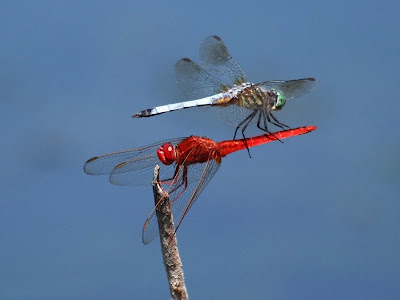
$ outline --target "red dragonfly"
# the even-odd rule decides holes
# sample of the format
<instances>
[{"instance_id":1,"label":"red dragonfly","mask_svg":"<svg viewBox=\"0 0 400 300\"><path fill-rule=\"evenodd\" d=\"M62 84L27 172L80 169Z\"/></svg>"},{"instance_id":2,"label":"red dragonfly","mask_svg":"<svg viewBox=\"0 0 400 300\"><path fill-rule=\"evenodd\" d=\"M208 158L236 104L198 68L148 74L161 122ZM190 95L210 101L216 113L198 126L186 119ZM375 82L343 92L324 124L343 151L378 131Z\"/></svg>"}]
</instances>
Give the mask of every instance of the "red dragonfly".
<instances>
[{"instance_id":1,"label":"red dragonfly","mask_svg":"<svg viewBox=\"0 0 400 300\"><path fill-rule=\"evenodd\" d=\"M85 173L91 175L109 175L110 183L118 185L147 185L152 182L154 166L160 163L160 183L169 186L167 190L172 204L172 214L180 218L175 228L176 232L185 216L218 169L221 163L221 158L231 153L277 140L308 133L316 129L316 126L307 126L294 129L279 131L272 134L266 134L244 139L223 141L218 143L206 137L192 136L185 138L177 138L155 143L147 146L100 155L89 159L84 166ZM143 244L149 244L158 234L158 224L155 212L158 207L155 207L146 221L143 228L142 238Z\"/></svg>"}]
</instances>

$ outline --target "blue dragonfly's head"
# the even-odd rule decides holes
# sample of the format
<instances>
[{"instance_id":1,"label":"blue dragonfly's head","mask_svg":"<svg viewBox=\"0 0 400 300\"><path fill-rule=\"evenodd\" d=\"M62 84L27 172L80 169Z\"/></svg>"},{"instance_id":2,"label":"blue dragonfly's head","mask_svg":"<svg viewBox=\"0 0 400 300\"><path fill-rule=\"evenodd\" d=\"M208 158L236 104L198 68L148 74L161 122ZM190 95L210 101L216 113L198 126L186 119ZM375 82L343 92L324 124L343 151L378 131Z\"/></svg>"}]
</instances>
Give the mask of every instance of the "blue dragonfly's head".
<instances>
[{"instance_id":1,"label":"blue dragonfly's head","mask_svg":"<svg viewBox=\"0 0 400 300\"><path fill-rule=\"evenodd\" d=\"M275 111L280 110L283 108L286 103L286 98L282 91L279 91L275 89L270 89L267 93L270 99L269 104L270 102L271 109Z\"/></svg>"}]
</instances>

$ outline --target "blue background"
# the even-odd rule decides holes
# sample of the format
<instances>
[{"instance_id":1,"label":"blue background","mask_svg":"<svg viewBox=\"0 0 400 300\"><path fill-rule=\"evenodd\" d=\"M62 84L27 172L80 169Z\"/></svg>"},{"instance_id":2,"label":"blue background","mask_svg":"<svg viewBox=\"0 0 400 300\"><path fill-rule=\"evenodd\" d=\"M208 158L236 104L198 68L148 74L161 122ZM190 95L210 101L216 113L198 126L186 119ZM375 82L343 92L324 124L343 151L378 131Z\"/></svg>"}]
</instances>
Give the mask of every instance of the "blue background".
<instances>
[{"instance_id":1,"label":"blue background","mask_svg":"<svg viewBox=\"0 0 400 300\"><path fill-rule=\"evenodd\" d=\"M178 233L179 243L189 293L193 299L392 299L400 297L400 197L399 72L399 6L394 0L372 4L367 1L245 1L151 2L113 1L2 1L0 5L0 129L2 138L0 188L0 299L168 299L169 293L158 240L145 247L141 241L141 228L153 204L152 187L139 188L111 186L106 177L88 177L82 170L83 163L93 155L144 145L169 138L197 134L218 140L231 139L234 129L219 121L213 108L201 113L196 108L145 119L131 119L131 114L143 109L176 101L178 97L173 66L179 58L188 57L198 60L198 46L207 35L216 34L221 36L252 82L309 77L317 77L317 89L307 96L291 102L276 116L289 126L318 125L318 130L307 135L286 140L284 144L273 143L253 149L251 160L244 150L225 158L221 167L188 215ZM247 134L261 133L253 127Z\"/></svg>"}]
</instances>

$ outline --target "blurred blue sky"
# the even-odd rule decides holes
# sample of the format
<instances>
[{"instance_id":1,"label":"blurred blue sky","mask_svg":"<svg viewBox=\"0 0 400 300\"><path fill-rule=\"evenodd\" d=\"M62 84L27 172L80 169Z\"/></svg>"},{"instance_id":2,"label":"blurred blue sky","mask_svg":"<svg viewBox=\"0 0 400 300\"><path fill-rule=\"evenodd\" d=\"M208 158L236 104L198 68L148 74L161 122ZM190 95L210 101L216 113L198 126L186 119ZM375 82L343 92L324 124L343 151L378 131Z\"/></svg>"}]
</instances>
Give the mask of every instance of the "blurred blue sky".
<instances>
[{"instance_id":1,"label":"blurred blue sky","mask_svg":"<svg viewBox=\"0 0 400 300\"><path fill-rule=\"evenodd\" d=\"M178 97L173 69L175 62L182 57L198 58L198 46L207 35L216 34L221 36L252 82L307 77L317 77L318 87L312 94L289 103L276 116L289 126L318 125L318 130L307 135L255 148L250 160L244 150L225 158L221 167L183 223L178 235L189 294L195 299L394 299L399 298L400 258L400 151L398 82L400 61L398 2L334 1L305 1L200 1L196 3L152 1L1 1L0 6L0 126L2 138L0 188L0 299L168 299L168 287L157 240L146 247L141 242L141 228L153 204L151 187L141 188L111 186L106 177L89 177L81 169L87 159L97 154L144 145L164 139L195 134L219 140L230 139L234 129L220 122L213 108L203 112L187 110L145 119L131 119L130 114L149 107L175 102ZM253 128L248 134L260 134Z\"/></svg>"}]
</instances>

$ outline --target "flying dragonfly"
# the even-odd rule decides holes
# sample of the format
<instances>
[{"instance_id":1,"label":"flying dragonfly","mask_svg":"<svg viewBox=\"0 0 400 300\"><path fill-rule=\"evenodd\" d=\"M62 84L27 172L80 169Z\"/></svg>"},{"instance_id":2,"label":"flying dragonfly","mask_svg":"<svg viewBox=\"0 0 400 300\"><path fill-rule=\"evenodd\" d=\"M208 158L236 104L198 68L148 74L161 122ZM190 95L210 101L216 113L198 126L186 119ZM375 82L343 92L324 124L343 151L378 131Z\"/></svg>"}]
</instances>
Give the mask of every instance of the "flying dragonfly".
<instances>
[{"instance_id":1,"label":"flying dragonfly","mask_svg":"<svg viewBox=\"0 0 400 300\"><path fill-rule=\"evenodd\" d=\"M307 78L291 80L273 80L255 84L247 81L247 77L240 65L233 59L221 38L215 35L205 38L200 47L200 58L203 68L188 58L184 58L178 61L175 66L177 85L189 101L160 106L144 110L131 116L135 118L149 117L167 112L191 107L210 106L220 107L220 113L227 123L236 127L233 139L235 138L240 127L245 140L244 132L249 124L256 121L258 128L270 134L268 127L268 122L283 129L290 127L279 121L271 112L282 109L288 100L300 97L312 91L316 85L316 80L312 78Z\"/></svg>"},{"instance_id":2,"label":"flying dragonfly","mask_svg":"<svg viewBox=\"0 0 400 300\"><path fill-rule=\"evenodd\" d=\"M205 137L192 136L185 138L177 138L152 144L147 146L100 155L89 159L84 166L84 173L91 175L108 175L111 183L118 185L144 185L151 184L155 165L160 163L160 183L168 187L168 191L172 205L172 213L178 220L174 227L176 232L185 216L218 169L221 163L221 159L231 153L250 147L254 147L277 140L308 133L316 129L316 126L306 126L299 128L275 132L271 135L266 134L246 139L217 142ZM158 205L152 210L143 227L142 240L144 244L149 244L158 234L156 212Z\"/></svg>"}]
</instances>

